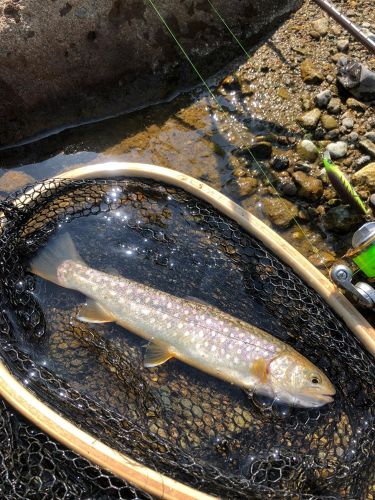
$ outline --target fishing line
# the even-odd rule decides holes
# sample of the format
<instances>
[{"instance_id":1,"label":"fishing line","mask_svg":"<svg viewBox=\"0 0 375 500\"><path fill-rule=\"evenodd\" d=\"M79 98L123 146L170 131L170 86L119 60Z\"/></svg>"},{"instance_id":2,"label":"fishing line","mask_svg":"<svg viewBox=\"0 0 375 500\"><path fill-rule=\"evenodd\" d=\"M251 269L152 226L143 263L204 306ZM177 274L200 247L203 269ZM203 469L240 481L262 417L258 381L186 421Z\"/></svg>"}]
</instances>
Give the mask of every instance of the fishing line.
<instances>
[{"instance_id":1,"label":"fishing line","mask_svg":"<svg viewBox=\"0 0 375 500\"><path fill-rule=\"evenodd\" d=\"M155 4L153 0L147 0L175 42L201 81L208 92L215 102L218 108L224 115L228 115L219 102L217 98L210 88L208 84L199 71L181 44L163 16ZM252 160L262 173L279 198L283 199L269 177L266 172L248 147L243 147L248 153ZM309 245L313 253L318 256L322 257L318 249L312 243L304 230L295 217L291 218ZM227 24L224 19L210 1L211 0L207 0L213 9L232 36L249 58L249 54L235 35ZM330 270L322 259L322 263L328 274Z\"/></svg>"}]
</instances>

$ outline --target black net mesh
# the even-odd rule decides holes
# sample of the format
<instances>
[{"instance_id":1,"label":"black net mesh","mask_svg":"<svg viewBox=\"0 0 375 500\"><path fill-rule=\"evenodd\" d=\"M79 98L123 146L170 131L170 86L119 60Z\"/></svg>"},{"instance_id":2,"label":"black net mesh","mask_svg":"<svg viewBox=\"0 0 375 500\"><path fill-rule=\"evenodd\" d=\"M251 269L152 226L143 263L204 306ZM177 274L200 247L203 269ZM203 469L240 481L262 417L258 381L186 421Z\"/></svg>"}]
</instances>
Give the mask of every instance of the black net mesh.
<instances>
[{"instance_id":1,"label":"black net mesh","mask_svg":"<svg viewBox=\"0 0 375 500\"><path fill-rule=\"evenodd\" d=\"M374 498L374 362L328 305L262 244L211 207L180 189L139 179L112 180L57 181L40 184L14 208L14 195L1 204L4 212L0 249L1 291L0 343L2 361L32 392L64 416L105 443L152 468L203 491L226 498ZM143 341L115 324L89 325L76 320L78 306L86 299L77 292L59 287L29 274L28 261L55 234L69 230L82 257L90 266L142 282L178 296L195 296L284 340L325 371L337 389L334 403L315 409L291 408L255 395L251 398L235 387L205 375L174 359L154 369L143 368ZM48 498L47 490L62 498L146 498L141 493L71 453L1 404L0 492L7 498Z\"/></svg>"}]
</instances>

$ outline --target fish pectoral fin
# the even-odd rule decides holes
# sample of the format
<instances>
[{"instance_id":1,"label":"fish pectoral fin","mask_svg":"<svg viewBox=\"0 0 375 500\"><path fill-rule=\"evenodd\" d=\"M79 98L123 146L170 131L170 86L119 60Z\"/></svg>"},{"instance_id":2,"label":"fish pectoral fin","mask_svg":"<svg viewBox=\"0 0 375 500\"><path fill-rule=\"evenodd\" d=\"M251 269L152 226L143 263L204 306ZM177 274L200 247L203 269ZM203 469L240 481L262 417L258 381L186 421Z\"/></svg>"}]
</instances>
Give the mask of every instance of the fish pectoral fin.
<instances>
[{"instance_id":1,"label":"fish pectoral fin","mask_svg":"<svg viewBox=\"0 0 375 500\"><path fill-rule=\"evenodd\" d=\"M269 364L265 359L261 358L256 360L255 360L252 366L251 370L254 375L259 379L262 384L265 384L267 381L269 369Z\"/></svg>"},{"instance_id":2,"label":"fish pectoral fin","mask_svg":"<svg viewBox=\"0 0 375 500\"><path fill-rule=\"evenodd\" d=\"M154 342L150 342L147 347L144 358L144 367L153 367L158 366L164 363L170 359L174 357L174 355L171 351L169 347L159 343Z\"/></svg>"},{"instance_id":3,"label":"fish pectoral fin","mask_svg":"<svg viewBox=\"0 0 375 500\"><path fill-rule=\"evenodd\" d=\"M104 323L113 322L115 317L110 313L98 303L91 299L88 299L86 304L82 306L77 316L77 319L83 322L94 323Z\"/></svg>"}]
</instances>

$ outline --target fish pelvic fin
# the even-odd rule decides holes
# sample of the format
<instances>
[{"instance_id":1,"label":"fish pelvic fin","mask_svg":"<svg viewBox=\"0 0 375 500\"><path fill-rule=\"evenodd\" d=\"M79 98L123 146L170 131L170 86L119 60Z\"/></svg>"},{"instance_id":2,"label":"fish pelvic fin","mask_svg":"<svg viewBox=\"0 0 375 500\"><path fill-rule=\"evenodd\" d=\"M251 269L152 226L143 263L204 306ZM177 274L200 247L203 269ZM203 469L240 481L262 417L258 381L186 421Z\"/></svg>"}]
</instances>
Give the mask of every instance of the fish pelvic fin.
<instances>
[{"instance_id":1,"label":"fish pelvic fin","mask_svg":"<svg viewBox=\"0 0 375 500\"><path fill-rule=\"evenodd\" d=\"M106 323L115 321L113 315L109 312L103 307L92 299L87 299L86 304L82 306L77 316L77 319L83 322L92 323Z\"/></svg>"},{"instance_id":2,"label":"fish pelvic fin","mask_svg":"<svg viewBox=\"0 0 375 500\"><path fill-rule=\"evenodd\" d=\"M258 378L261 383L261 384L265 384L267 382L269 370L269 364L265 359L261 358L256 360L255 360L252 366L251 370L254 375Z\"/></svg>"},{"instance_id":3,"label":"fish pelvic fin","mask_svg":"<svg viewBox=\"0 0 375 500\"><path fill-rule=\"evenodd\" d=\"M32 273L61 286L65 286L59 281L57 274L57 269L64 261L71 260L82 263L84 263L80 256L69 233L66 232L48 243L46 247L41 250L31 262L31 271Z\"/></svg>"},{"instance_id":4,"label":"fish pelvic fin","mask_svg":"<svg viewBox=\"0 0 375 500\"><path fill-rule=\"evenodd\" d=\"M150 342L146 348L146 352L144 358L144 366L149 368L158 366L163 364L170 359L174 357L173 353L168 346L158 343L154 342Z\"/></svg>"}]
</instances>

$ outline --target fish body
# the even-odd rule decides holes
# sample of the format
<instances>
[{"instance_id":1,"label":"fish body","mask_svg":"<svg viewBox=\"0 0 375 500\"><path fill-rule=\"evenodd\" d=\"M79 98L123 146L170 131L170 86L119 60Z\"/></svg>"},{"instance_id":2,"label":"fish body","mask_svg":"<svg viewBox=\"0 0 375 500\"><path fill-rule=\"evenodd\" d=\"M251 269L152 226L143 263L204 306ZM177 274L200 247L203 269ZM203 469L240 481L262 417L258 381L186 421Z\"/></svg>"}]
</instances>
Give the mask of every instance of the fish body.
<instances>
[{"instance_id":1,"label":"fish body","mask_svg":"<svg viewBox=\"0 0 375 500\"><path fill-rule=\"evenodd\" d=\"M62 240L57 240L51 248L46 247L32 262L32 271L64 287L76 290L86 295L90 299L80 312L77 319L89 322L115 322L150 342L145 355L145 366L157 366L172 358L176 358L209 374L248 390L271 396L275 396L281 401L298 406L317 407L332 401L335 389L323 372L292 348L261 329L238 319L210 305L178 297L126 278L112 275L91 268L80 259L69 236L65 235Z\"/></svg>"}]
</instances>

